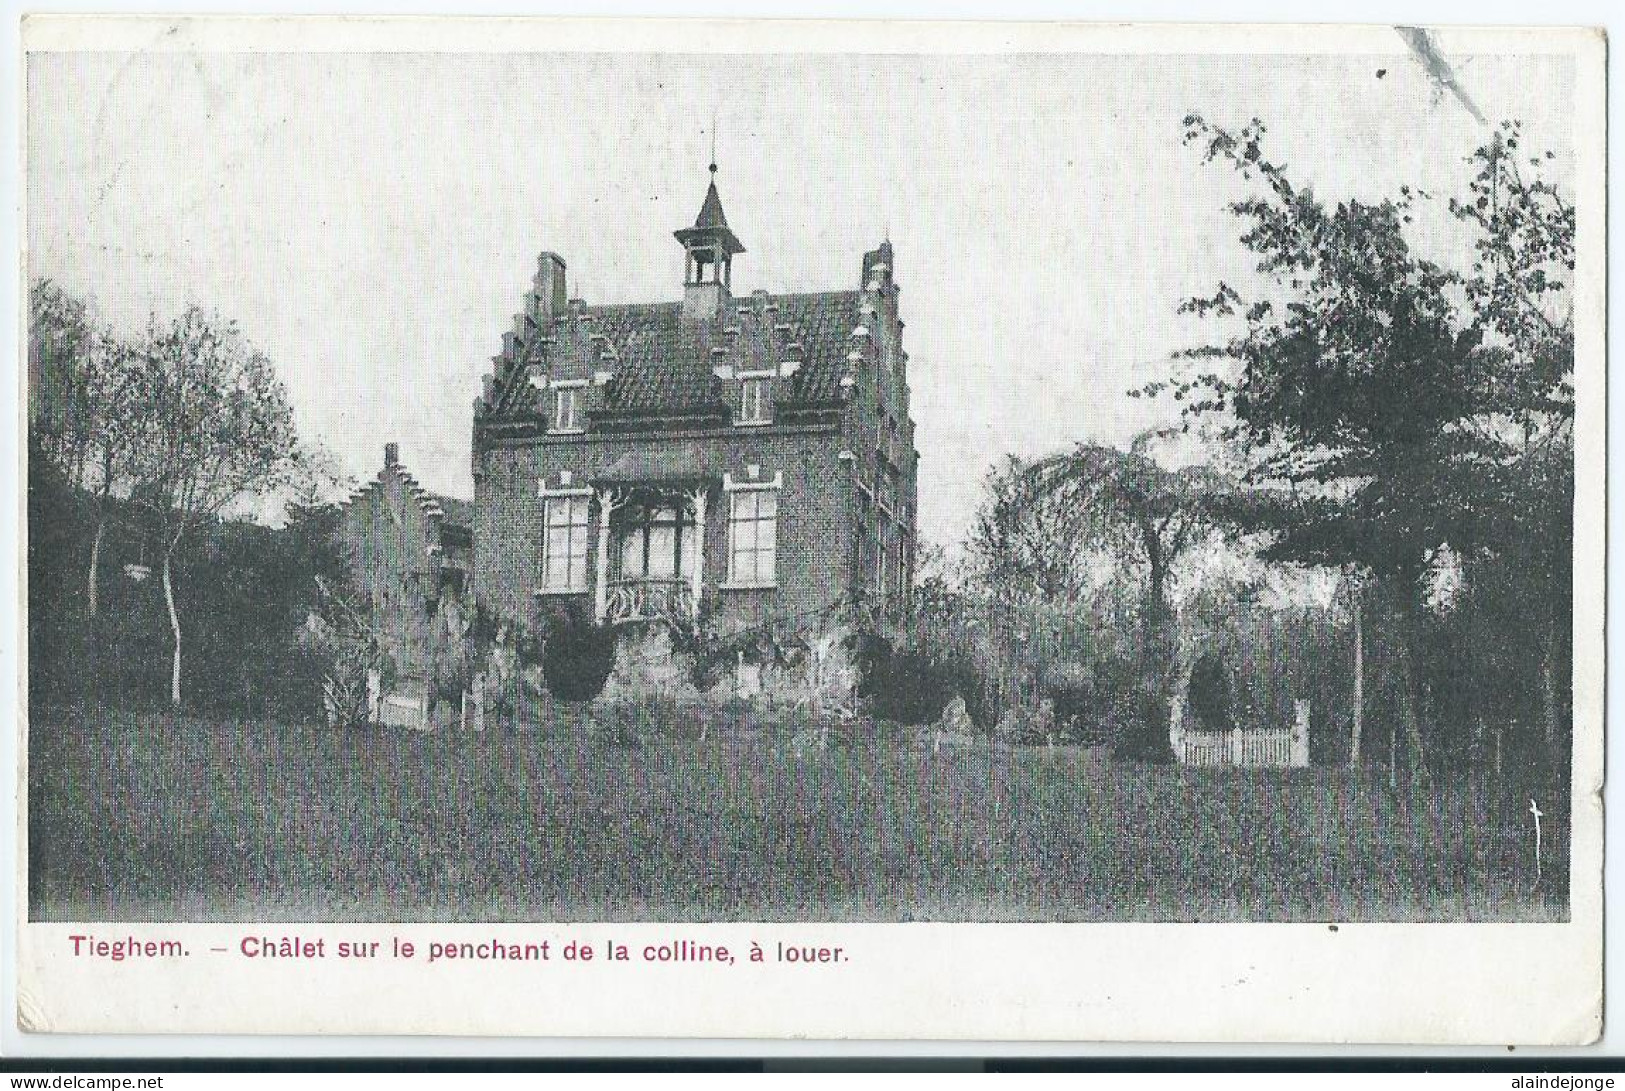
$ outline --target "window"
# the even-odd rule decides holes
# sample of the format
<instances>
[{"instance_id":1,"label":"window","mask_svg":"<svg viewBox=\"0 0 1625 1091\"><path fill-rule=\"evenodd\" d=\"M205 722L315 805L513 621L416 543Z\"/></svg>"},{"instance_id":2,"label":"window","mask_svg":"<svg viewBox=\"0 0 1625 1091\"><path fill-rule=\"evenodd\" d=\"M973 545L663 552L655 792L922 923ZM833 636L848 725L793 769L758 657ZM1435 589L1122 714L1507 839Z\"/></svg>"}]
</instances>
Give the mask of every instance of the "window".
<instances>
[{"instance_id":1,"label":"window","mask_svg":"<svg viewBox=\"0 0 1625 1091\"><path fill-rule=\"evenodd\" d=\"M876 552L876 588L879 596L883 601L889 593L887 582L888 576L888 558L889 547L886 540L887 534L882 530L878 536Z\"/></svg>"},{"instance_id":2,"label":"window","mask_svg":"<svg viewBox=\"0 0 1625 1091\"><path fill-rule=\"evenodd\" d=\"M550 592L572 592L585 590L587 586L587 552L589 495L548 497L545 502L545 533L543 547L543 590Z\"/></svg>"},{"instance_id":3,"label":"window","mask_svg":"<svg viewBox=\"0 0 1625 1091\"><path fill-rule=\"evenodd\" d=\"M876 472L876 489L878 502L889 514L895 514L897 509L899 487L898 476L895 470L884 466Z\"/></svg>"},{"instance_id":4,"label":"window","mask_svg":"<svg viewBox=\"0 0 1625 1091\"><path fill-rule=\"evenodd\" d=\"M580 414L580 388L575 386L554 388L554 411L551 430L557 432L576 432L582 430Z\"/></svg>"},{"instance_id":5,"label":"window","mask_svg":"<svg viewBox=\"0 0 1625 1091\"><path fill-rule=\"evenodd\" d=\"M769 422L768 393L768 380L764 378L747 378L742 381L740 424L764 424Z\"/></svg>"},{"instance_id":6,"label":"window","mask_svg":"<svg viewBox=\"0 0 1625 1091\"><path fill-rule=\"evenodd\" d=\"M776 581L776 534L777 492L772 489L751 489L730 493L729 550L729 583L745 586L773 586Z\"/></svg>"},{"instance_id":7,"label":"window","mask_svg":"<svg viewBox=\"0 0 1625 1091\"><path fill-rule=\"evenodd\" d=\"M657 506L644 509L629 519L620 546L620 577L624 579L673 579L684 576L684 549L685 531L692 530L686 525L685 513L673 506Z\"/></svg>"},{"instance_id":8,"label":"window","mask_svg":"<svg viewBox=\"0 0 1625 1091\"><path fill-rule=\"evenodd\" d=\"M899 604L907 601L911 585L911 577L906 560L906 544L900 533L894 542L895 556L893 567L895 575L895 585L893 589L893 595Z\"/></svg>"}]
</instances>

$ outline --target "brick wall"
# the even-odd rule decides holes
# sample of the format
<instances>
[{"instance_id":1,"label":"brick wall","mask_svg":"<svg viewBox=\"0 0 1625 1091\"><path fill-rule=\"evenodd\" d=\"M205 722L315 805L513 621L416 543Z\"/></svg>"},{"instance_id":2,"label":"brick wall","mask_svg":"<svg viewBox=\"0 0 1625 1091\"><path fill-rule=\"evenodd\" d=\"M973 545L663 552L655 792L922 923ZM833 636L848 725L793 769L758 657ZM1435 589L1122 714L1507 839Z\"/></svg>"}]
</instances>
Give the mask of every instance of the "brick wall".
<instances>
[{"instance_id":1,"label":"brick wall","mask_svg":"<svg viewBox=\"0 0 1625 1091\"><path fill-rule=\"evenodd\" d=\"M615 462L634 452L642 460L689 466L708 480L703 591L721 627L731 630L814 614L845 598L850 590L853 517L850 463L840 459L842 431L834 425L815 428L772 427L664 435L592 435L487 446L476 454L474 591L479 601L500 614L539 626L551 608L571 603L591 616L592 592L568 596L535 594L540 584L543 510L539 487L561 488L561 473L570 472L572 488L597 483ZM724 471L737 481L747 480L750 465L758 466L759 481L783 474L778 506L776 590L729 590L722 587L727 576L728 500L720 485ZM597 504L593 504L588 544L589 584L596 577Z\"/></svg>"},{"instance_id":2,"label":"brick wall","mask_svg":"<svg viewBox=\"0 0 1625 1091\"><path fill-rule=\"evenodd\" d=\"M908 376L908 355L903 346L904 323L899 312L901 285L894 279L893 252L888 244L864 254L862 322L869 335L857 347L863 358L857 368L846 419L846 445L855 455L864 495L857 498L856 535L862 540L854 561L859 596L894 622L900 621L907 606L917 554L917 488L918 458ZM877 585L877 554L886 551L886 596L882 602Z\"/></svg>"}]
</instances>

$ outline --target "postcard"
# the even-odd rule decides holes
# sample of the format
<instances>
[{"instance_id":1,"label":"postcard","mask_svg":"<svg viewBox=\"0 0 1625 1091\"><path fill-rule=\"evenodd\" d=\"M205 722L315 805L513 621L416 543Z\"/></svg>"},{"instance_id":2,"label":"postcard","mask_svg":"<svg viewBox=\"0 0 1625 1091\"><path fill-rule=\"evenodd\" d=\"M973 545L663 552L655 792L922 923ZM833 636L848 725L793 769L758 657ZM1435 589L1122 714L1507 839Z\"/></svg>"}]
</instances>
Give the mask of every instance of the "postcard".
<instances>
[{"instance_id":1,"label":"postcard","mask_svg":"<svg viewBox=\"0 0 1625 1091\"><path fill-rule=\"evenodd\" d=\"M34 16L23 22L24 600L19 605L17 1027L30 1042L83 1033L412 1034L567 1037L1580 1045L1601 1033L1606 42L1591 29L739 21Z\"/></svg>"}]
</instances>

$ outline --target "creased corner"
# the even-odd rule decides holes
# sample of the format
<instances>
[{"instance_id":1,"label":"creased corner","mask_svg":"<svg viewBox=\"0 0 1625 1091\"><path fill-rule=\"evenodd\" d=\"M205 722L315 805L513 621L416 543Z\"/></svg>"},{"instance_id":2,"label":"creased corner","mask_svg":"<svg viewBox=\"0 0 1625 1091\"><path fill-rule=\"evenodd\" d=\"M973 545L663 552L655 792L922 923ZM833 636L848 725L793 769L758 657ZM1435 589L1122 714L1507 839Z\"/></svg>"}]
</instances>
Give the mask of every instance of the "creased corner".
<instances>
[{"instance_id":1,"label":"creased corner","mask_svg":"<svg viewBox=\"0 0 1625 1091\"><path fill-rule=\"evenodd\" d=\"M34 995L24 989L19 989L17 1007L17 1026L23 1033L53 1033L55 1028L49 1013Z\"/></svg>"}]
</instances>

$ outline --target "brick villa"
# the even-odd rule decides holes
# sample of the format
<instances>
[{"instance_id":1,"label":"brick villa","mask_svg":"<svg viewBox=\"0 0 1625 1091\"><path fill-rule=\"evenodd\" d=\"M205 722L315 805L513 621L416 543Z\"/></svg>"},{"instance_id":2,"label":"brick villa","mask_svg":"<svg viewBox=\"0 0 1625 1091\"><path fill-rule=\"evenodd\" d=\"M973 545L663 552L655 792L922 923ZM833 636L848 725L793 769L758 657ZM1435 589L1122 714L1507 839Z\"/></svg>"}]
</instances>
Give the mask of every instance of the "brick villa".
<instances>
[{"instance_id":1,"label":"brick villa","mask_svg":"<svg viewBox=\"0 0 1625 1091\"><path fill-rule=\"evenodd\" d=\"M863 255L856 287L834 291L733 295L732 265L746 250L725 217L714 176L694 225L674 232L685 262L680 300L596 306L567 297L565 259L543 252L533 286L474 407L471 583L475 599L499 614L540 626L563 613L617 624L655 619L692 624L704 618L725 633L758 627L801 628L846 609L883 630L902 614L915 557L917 464L892 249L888 242Z\"/></svg>"}]
</instances>

